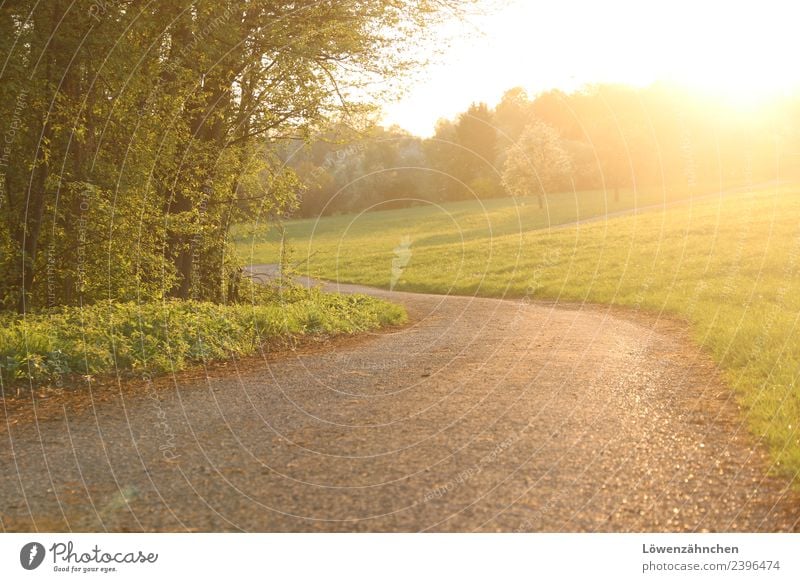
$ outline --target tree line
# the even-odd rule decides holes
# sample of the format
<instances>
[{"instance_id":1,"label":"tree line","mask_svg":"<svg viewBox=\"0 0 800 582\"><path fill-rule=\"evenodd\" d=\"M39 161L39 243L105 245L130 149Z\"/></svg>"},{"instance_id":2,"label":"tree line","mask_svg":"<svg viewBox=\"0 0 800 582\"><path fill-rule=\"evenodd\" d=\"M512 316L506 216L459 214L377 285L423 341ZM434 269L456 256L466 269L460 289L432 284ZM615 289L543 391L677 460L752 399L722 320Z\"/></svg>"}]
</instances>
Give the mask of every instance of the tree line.
<instances>
[{"instance_id":1,"label":"tree line","mask_svg":"<svg viewBox=\"0 0 800 582\"><path fill-rule=\"evenodd\" d=\"M411 205L419 203L515 196L535 196L542 206L544 193L597 189L618 200L620 190L648 187L698 192L724 186L796 178L800 145L800 99L794 96L773 99L756 110L746 110L715 97L699 95L671 85L657 84L644 88L615 85L594 85L569 93L553 89L531 98L521 87L508 90L494 107L477 102L453 119L439 120L434 136L423 140L397 128L376 127L360 134L347 127L331 126L309 146L288 143L277 155L296 173L303 187L297 212L304 217Z\"/></svg>"},{"instance_id":2,"label":"tree line","mask_svg":"<svg viewBox=\"0 0 800 582\"><path fill-rule=\"evenodd\" d=\"M276 157L280 142L308 139L334 118L355 126L393 86L376 82L410 73L416 58L406 38L420 38L446 10L459 9L457 0L291 0L161 0L54 0L46 2L20 0L0 5L0 230L0 308L20 311L112 299L149 301L169 297L225 301L235 299L241 271L228 246L230 225L255 213L279 215L289 208L299 187L298 175Z\"/></svg>"}]
</instances>

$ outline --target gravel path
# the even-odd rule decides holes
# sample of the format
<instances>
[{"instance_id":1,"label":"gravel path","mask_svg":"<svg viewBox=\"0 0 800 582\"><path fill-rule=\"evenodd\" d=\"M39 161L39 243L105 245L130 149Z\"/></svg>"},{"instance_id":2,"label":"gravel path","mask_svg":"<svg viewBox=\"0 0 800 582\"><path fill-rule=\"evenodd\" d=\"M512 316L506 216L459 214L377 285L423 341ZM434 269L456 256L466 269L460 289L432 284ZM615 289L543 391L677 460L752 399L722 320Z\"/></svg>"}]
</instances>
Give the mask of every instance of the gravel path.
<instances>
[{"instance_id":1,"label":"gravel path","mask_svg":"<svg viewBox=\"0 0 800 582\"><path fill-rule=\"evenodd\" d=\"M396 531L797 531L800 503L785 480L766 476L768 458L748 434L735 404L711 362L690 345L680 325L610 309L370 291L406 305L413 322L404 328L297 349L148 382L132 381L101 387L85 395L51 396L6 412L0 451L0 525L5 530Z\"/></svg>"}]
</instances>

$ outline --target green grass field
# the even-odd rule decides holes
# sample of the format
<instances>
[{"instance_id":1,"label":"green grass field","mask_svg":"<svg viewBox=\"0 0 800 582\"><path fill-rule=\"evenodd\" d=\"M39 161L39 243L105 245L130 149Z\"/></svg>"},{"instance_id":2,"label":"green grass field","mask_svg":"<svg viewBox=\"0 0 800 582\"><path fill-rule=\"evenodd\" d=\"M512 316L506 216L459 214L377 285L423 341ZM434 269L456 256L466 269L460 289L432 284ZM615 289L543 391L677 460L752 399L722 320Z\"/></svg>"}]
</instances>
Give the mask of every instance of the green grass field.
<instances>
[{"instance_id":1,"label":"green grass field","mask_svg":"<svg viewBox=\"0 0 800 582\"><path fill-rule=\"evenodd\" d=\"M765 439L779 469L796 477L800 471L800 333L800 187L785 187L707 198L666 209L559 228L547 228L582 218L632 207L633 197L628 191L615 206L597 193L550 197L547 211L540 211L533 200L522 205L511 200L463 203L287 223L287 235L302 273L333 280L389 287L395 263L396 289L502 297L523 297L611 304L676 316L688 322L697 342L715 358L738 394L754 434ZM278 245L270 236L254 237L240 229L239 252L250 263L276 262ZM637 207L659 202L657 193L637 200Z\"/></svg>"},{"instance_id":2,"label":"green grass field","mask_svg":"<svg viewBox=\"0 0 800 582\"><path fill-rule=\"evenodd\" d=\"M312 219L295 220L285 223L286 240L293 252L293 260L305 271L311 269L315 274L342 281L366 283L384 288L390 284L392 257L407 236L411 242L416 263L423 254L431 254L434 260L447 257L445 280L451 280L460 263L460 251L455 255L453 244L477 243L485 248L487 242L536 230L546 230L577 221L597 219L638 208L667 207L685 202L693 196L684 189L652 188L635 193L631 190L620 190L619 201L615 201L613 194L595 191L547 195L544 209L540 209L535 198L510 198L431 204L398 210L379 211ZM240 255L248 264L279 263L279 233L264 223L254 226L238 226L233 235ZM456 287L442 287L440 281L429 281L433 286L420 287L407 278L405 289L433 291L464 291L474 288L471 282L465 288L461 280ZM694 196L702 198L719 191L719 186L699 186Z\"/></svg>"}]
</instances>

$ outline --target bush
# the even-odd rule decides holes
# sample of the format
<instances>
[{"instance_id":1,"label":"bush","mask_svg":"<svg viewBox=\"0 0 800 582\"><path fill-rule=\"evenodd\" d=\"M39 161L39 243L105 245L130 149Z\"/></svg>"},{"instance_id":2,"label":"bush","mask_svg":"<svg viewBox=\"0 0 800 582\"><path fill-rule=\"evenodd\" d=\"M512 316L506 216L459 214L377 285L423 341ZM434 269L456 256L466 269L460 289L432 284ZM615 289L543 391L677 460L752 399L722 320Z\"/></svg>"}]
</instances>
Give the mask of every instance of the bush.
<instances>
[{"instance_id":1,"label":"bush","mask_svg":"<svg viewBox=\"0 0 800 582\"><path fill-rule=\"evenodd\" d=\"M86 307L67 307L25 316L3 315L0 319L0 371L4 384L25 379L38 383L57 382L62 376L70 374L93 375L114 372L142 372L155 373L179 370L194 362L218 360L251 354L268 342L311 334L321 335L350 334L406 321L406 314L402 308L368 296L327 294L318 291L293 288L285 292L253 290L256 302L249 304L222 305L205 302L178 300L146 304L105 302Z\"/></svg>"}]
</instances>

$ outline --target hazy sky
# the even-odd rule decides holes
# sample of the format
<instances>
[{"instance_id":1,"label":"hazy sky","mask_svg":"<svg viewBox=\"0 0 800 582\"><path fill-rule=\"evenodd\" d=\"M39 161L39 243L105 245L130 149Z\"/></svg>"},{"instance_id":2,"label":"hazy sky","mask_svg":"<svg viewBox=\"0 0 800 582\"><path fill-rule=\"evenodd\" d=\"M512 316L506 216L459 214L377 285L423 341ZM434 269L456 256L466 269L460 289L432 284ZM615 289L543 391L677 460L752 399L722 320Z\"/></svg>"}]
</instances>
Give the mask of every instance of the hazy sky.
<instances>
[{"instance_id":1,"label":"hazy sky","mask_svg":"<svg viewBox=\"0 0 800 582\"><path fill-rule=\"evenodd\" d=\"M548 88L575 89L587 83L609 81L645 85L657 80L672 81L726 94L731 100L746 104L777 90L786 90L800 85L800 43L797 31L800 3L783 0L720 1L576 0L493 0L500 9L484 15L473 15L465 22L453 21L442 27L440 37L446 52L415 81L403 101L386 107L385 124L396 123L419 135L431 135L437 118L452 117L476 100L496 104L505 89L521 85L533 95Z\"/></svg>"}]
</instances>

